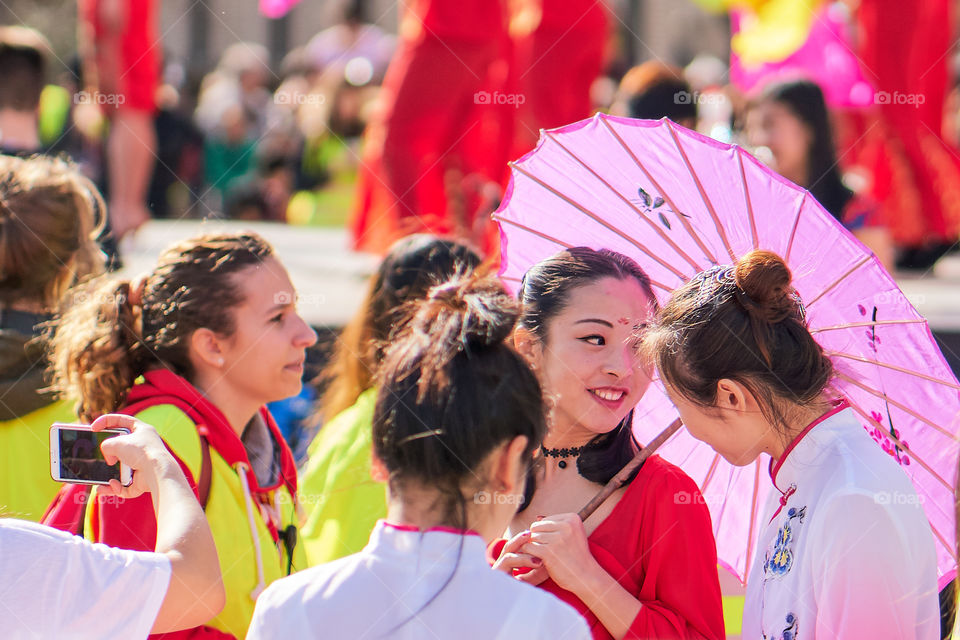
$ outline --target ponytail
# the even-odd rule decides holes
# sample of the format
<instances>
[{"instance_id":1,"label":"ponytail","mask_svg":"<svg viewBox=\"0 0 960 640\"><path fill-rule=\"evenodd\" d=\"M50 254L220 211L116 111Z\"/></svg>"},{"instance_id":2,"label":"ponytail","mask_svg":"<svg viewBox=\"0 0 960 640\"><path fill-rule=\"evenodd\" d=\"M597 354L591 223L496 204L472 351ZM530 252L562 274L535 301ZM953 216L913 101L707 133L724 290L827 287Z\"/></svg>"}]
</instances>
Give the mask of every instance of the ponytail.
<instances>
[{"instance_id":1,"label":"ponytail","mask_svg":"<svg viewBox=\"0 0 960 640\"><path fill-rule=\"evenodd\" d=\"M140 311L131 301L131 283L105 277L73 291L74 302L58 321L52 341L51 362L54 370L53 387L60 394L78 400L77 413L82 420L91 421L101 415L115 411L123 405L135 379L144 373L144 351L140 337Z\"/></svg>"}]
</instances>

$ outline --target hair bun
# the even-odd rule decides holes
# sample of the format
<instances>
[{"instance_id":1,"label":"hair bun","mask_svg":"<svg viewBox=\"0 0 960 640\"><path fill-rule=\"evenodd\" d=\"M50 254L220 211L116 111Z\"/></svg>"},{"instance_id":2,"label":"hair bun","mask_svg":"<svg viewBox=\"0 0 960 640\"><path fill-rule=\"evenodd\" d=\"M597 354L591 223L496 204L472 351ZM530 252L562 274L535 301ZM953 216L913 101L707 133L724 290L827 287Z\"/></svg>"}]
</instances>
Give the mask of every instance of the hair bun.
<instances>
[{"instance_id":1,"label":"hair bun","mask_svg":"<svg viewBox=\"0 0 960 640\"><path fill-rule=\"evenodd\" d=\"M414 317L414 324L425 332L454 337L462 346L476 349L502 343L513 329L519 316L519 304L507 294L500 282L491 276L474 275L455 279L433 287Z\"/></svg>"},{"instance_id":2,"label":"hair bun","mask_svg":"<svg viewBox=\"0 0 960 640\"><path fill-rule=\"evenodd\" d=\"M792 275L784 260L778 255L769 251L755 250L744 255L737 262L734 268L734 277L736 285L743 295L737 297L750 314L771 323L781 322L796 311L797 303L793 296Z\"/></svg>"}]
</instances>

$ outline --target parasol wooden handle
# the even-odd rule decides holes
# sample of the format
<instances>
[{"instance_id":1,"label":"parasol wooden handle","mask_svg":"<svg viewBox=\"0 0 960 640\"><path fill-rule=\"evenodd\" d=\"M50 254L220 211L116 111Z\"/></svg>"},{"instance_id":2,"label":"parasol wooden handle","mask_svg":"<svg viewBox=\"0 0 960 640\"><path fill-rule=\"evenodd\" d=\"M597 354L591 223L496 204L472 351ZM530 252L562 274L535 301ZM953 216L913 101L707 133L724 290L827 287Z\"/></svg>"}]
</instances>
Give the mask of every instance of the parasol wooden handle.
<instances>
[{"instance_id":1,"label":"parasol wooden handle","mask_svg":"<svg viewBox=\"0 0 960 640\"><path fill-rule=\"evenodd\" d=\"M593 499L578 512L578 516L584 521L615 491L625 484L630 475L645 462L647 458L651 455L682 426L681 420L678 418L638 452L636 456L622 468Z\"/></svg>"}]
</instances>

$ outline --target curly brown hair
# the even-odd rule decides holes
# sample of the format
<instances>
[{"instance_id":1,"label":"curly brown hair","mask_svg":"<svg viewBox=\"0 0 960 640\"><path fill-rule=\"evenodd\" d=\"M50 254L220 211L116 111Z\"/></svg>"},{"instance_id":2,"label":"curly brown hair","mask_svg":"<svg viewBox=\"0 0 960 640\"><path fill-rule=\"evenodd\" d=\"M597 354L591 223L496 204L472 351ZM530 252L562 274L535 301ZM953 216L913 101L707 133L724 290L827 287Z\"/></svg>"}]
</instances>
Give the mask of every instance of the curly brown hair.
<instances>
[{"instance_id":1,"label":"curly brown hair","mask_svg":"<svg viewBox=\"0 0 960 640\"><path fill-rule=\"evenodd\" d=\"M74 165L63 159L45 156L26 158L0 156L0 304L31 303L52 311L70 286L102 271L105 261L95 240L103 228L105 207L102 197L91 181L82 175Z\"/></svg>"},{"instance_id":2,"label":"curly brown hair","mask_svg":"<svg viewBox=\"0 0 960 640\"><path fill-rule=\"evenodd\" d=\"M127 280L105 277L75 290L72 304L56 323L51 340L55 391L78 400L78 415L86 421L121 408L137 377L152 368L163 367L190 380L194 374L189 355L190 338L196 329L205 328L224 336L231 336L235 329L233 310L245 300L237 274L246 268L260 264L274 255L272 247L261 237L253 233L209 234L173 245L161 255L157 266L143 283L142 294Z\"/></svg>"}]
</instances>

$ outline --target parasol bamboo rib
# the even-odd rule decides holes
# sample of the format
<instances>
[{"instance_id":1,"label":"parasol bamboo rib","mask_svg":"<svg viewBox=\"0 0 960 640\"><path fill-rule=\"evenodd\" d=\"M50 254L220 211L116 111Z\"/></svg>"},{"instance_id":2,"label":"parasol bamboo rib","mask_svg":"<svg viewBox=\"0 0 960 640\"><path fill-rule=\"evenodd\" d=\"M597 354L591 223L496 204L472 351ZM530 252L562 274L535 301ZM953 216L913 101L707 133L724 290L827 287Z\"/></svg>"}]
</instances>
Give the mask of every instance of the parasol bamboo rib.
<instances>
[{"instance_id":1,"label":"parasol bamboo rib","mask_svg":"<svg viewBox=\"0 0 960 640\"><path fill-rule=\"evenodd\" d=\"M956 436L948 432L928 419L920 415L905 405L897 401L885 394L870 388L856 380L845 374L837 372L836 376L872 395L887 402L915 418L923 422L949 439L954 440Z\"/></svg>"},{"instance_id":2,"label":"parasol bamboo rib","mask_svg":"<svg viewBox=\"0 0 960 640\"><path fill-rule=\"evenodd\" d=\"M874 256L870 255L866 255L841 276L827 287L810 301L804 304L807 309L838 285L851 274L869 261Z\"/></svg>"},{"instance_id":3,"label":"parasol bamboo rib","mask_svg":"<svg viewBox=\"0 0 960 640\"><path fill-rule=\"evenodd\" d=\"M638 452L635 457L622 468L577 514L583 522L615 491L624 485L633 472L637 469L663 444L681 428L682 424L679 417Z\"/></svg>"},{"instance_id":4,"label":"parasol bamboo rib","mask_svg":"<svg viewBox=\"0 0 960 640\"><path fill-rule=\"evenodd\" d=\"M666 120L666 124L674 143L696 186L703 202L714 223L717 232L732 262L736 264L737 258L727 237L726 232L721 223L712 202L706 193L700 180L679 140L679 137L671 120Z\"/></svg>"},{"instance_id":5,"label":"parasol bamboo rib","mask_svg":"<svg viewBox=\"0 0 960 640\"><path fill-rule=\"evenodd\" d=\"M947 489L952 493L954 491L952 486L935 471L921 458L911 449L903 445L899 438L898 438L888 431L886 426L877 421L871 416L867 415L859 405L848 397L847 399L851 406L862 418L882 431L885 436L906 452L922 467L929 473Z\"/></svg>"},{"instance_id":6,"label":"parasol bamboo rib","mask_svg":"<svg viewBox=\"0 0 960 640\"><path fill-rule=\"evenodd\" d=\"M826 352L826 355L839 357L881 367L909 375L946 386L953 389L960 390L960 385L925 374L884 362L874 361L860 356L856 356L842 352L832 352Z\"/></svg>"},{"instance_id":7,"label":"parasol bamboo rib","mask_svg":"<svg viewBox=\"0 0 960 640\"><path fill-rule=\"evenodd\" d=\"M645 175L650 182L657 191L665 200L674 212L678 212L678 216L682 225L688 234L711 264L717 264L718 262L699 236L695 233L684 215L679 215L679 209L668 194L663 189L652 175L614 129L609 124L605 118L598 118L618 143L626 152ZM698 268L698 272L702 270Z\"/></svg>"},{"instance_id":8,"label":"parasol bamboo rib","mask_svg":"<svg viewBox=\"0 0 960 640\"><path fill-rule=\"evenodd\" d=\"M785 252L784 253L784 262L789 264L790 256L795 237L798 227L802 210L806 201L809 196L809 192L804 191L798 207Z\"/></svg>"},{"instance_id":9,"label":"parasol bamboo rib","mask_svg":"<svg viewBox=\"0 0 960 640\"><path fill-rule=\"evenodd\" d=\"M713 478L718 465L720 459L720 455L715 453L713 460L710 466L702 484L700 488L702 494L705 494L709 485Z\"/></svg>"},{"instance_id":10,"label":"parasol bamboo rib","mask_svg":"<svg viewBox=\"0 0 960 640\"><path fill-rule=\"evenodd\" d=\"M674 251L685 259L693 268L697 272L702 271L698 264L670 238L657 223L647 217L637 206L611 185L604 179L591 167L559 141L551 132L545 131L544 135L550 139L562 149L572 158L578 162L582 167L586 169L615 195L621 199L624 203L636 212L638 216L642 219L657 232L660 236Z\"/></svg>"},{"instance_id":11,"label":"parasol bamboo rib","mask_svg":"<svg viewBox=\"0 0 960 640\"><path fill-rule=\"evenodd\" d=\"M752 206L752 202L750 198L748 184L746 179L743 161L743 150L739 146L735 146L736 152L743 190L746 207L751 230L752 246L754 250L759 249L759 240L754 211Z\"/></svg>"},{"instance_id":12,"label":"parasol bamboo rib","mask_svg":"<svg viewBox=\"0 0 960 640\"><path fill-rule=\"evenodd\" d=\"M902 447L902 443L891 434L885 431L886 427L865 414L859 406L852 402L851 405L858 414L871 423L884 430L885 435L909 452L912 457L927 471L943 484L952 494L954 489L938 475L911 450ZM950 556L956 563L958 560L957 554L953 545L948 544L943 536L928 519L931 530Z\"/></svg>"},{"instance_id":13,"label":"parasol bamboo rib","mask_svg":"<svg viewBox=\"0 0 960 640\"><path fill-rule=\"evenodd\" d=\"M493 215L493 218L499 222L509 224L522 230L547 240L567 249L571 248L572 245L519 223L509 219L503 218L498 215ZM670 287L648 277L651 284L669 293L676 288ZM518 281L521 280L514 278L505 278Z\"/></svg>"},{"instance_id":14,"label":"parasol bamboo rib","mask_svg":"<svg viewBox=\"0 0 960 640\"><path fill-rule=\"evenodd\" d=\"M498 214L492 214L491 217L498 222L511 225L548 241L556 244L565 249L569 249L573 246L566 242L534 229L515 221L505 218L500 217Z\"/></svg>"},{"instance_id":15,"label":"parasol bamboo rib","mask_svg":"<svg viewBox=\"0 0 960 640\"><path fill-rule=\"evenodd\" d=\"M604 220L566 195L558 191L515 163L510 163L511 168L523 175L580 211L588 217L617 235L648 255L666 269L685 282L689 278L670 264L664 261L639 242Z\"/></svg>"},{"instance_id":16,"label":"parasol bamboo rib","mask_svg":"<svg viewBox=\"0 0 960 640\"><path fill-rule=\"evenodd\" d=\"M817 328L809 328L811 334L830 331L862 327L871 327L881 325L919 324L925 324L927 321L921 318L919 319L908 319L877 321L869 321L853 323Z\"/></svg>"}]
</instances>

